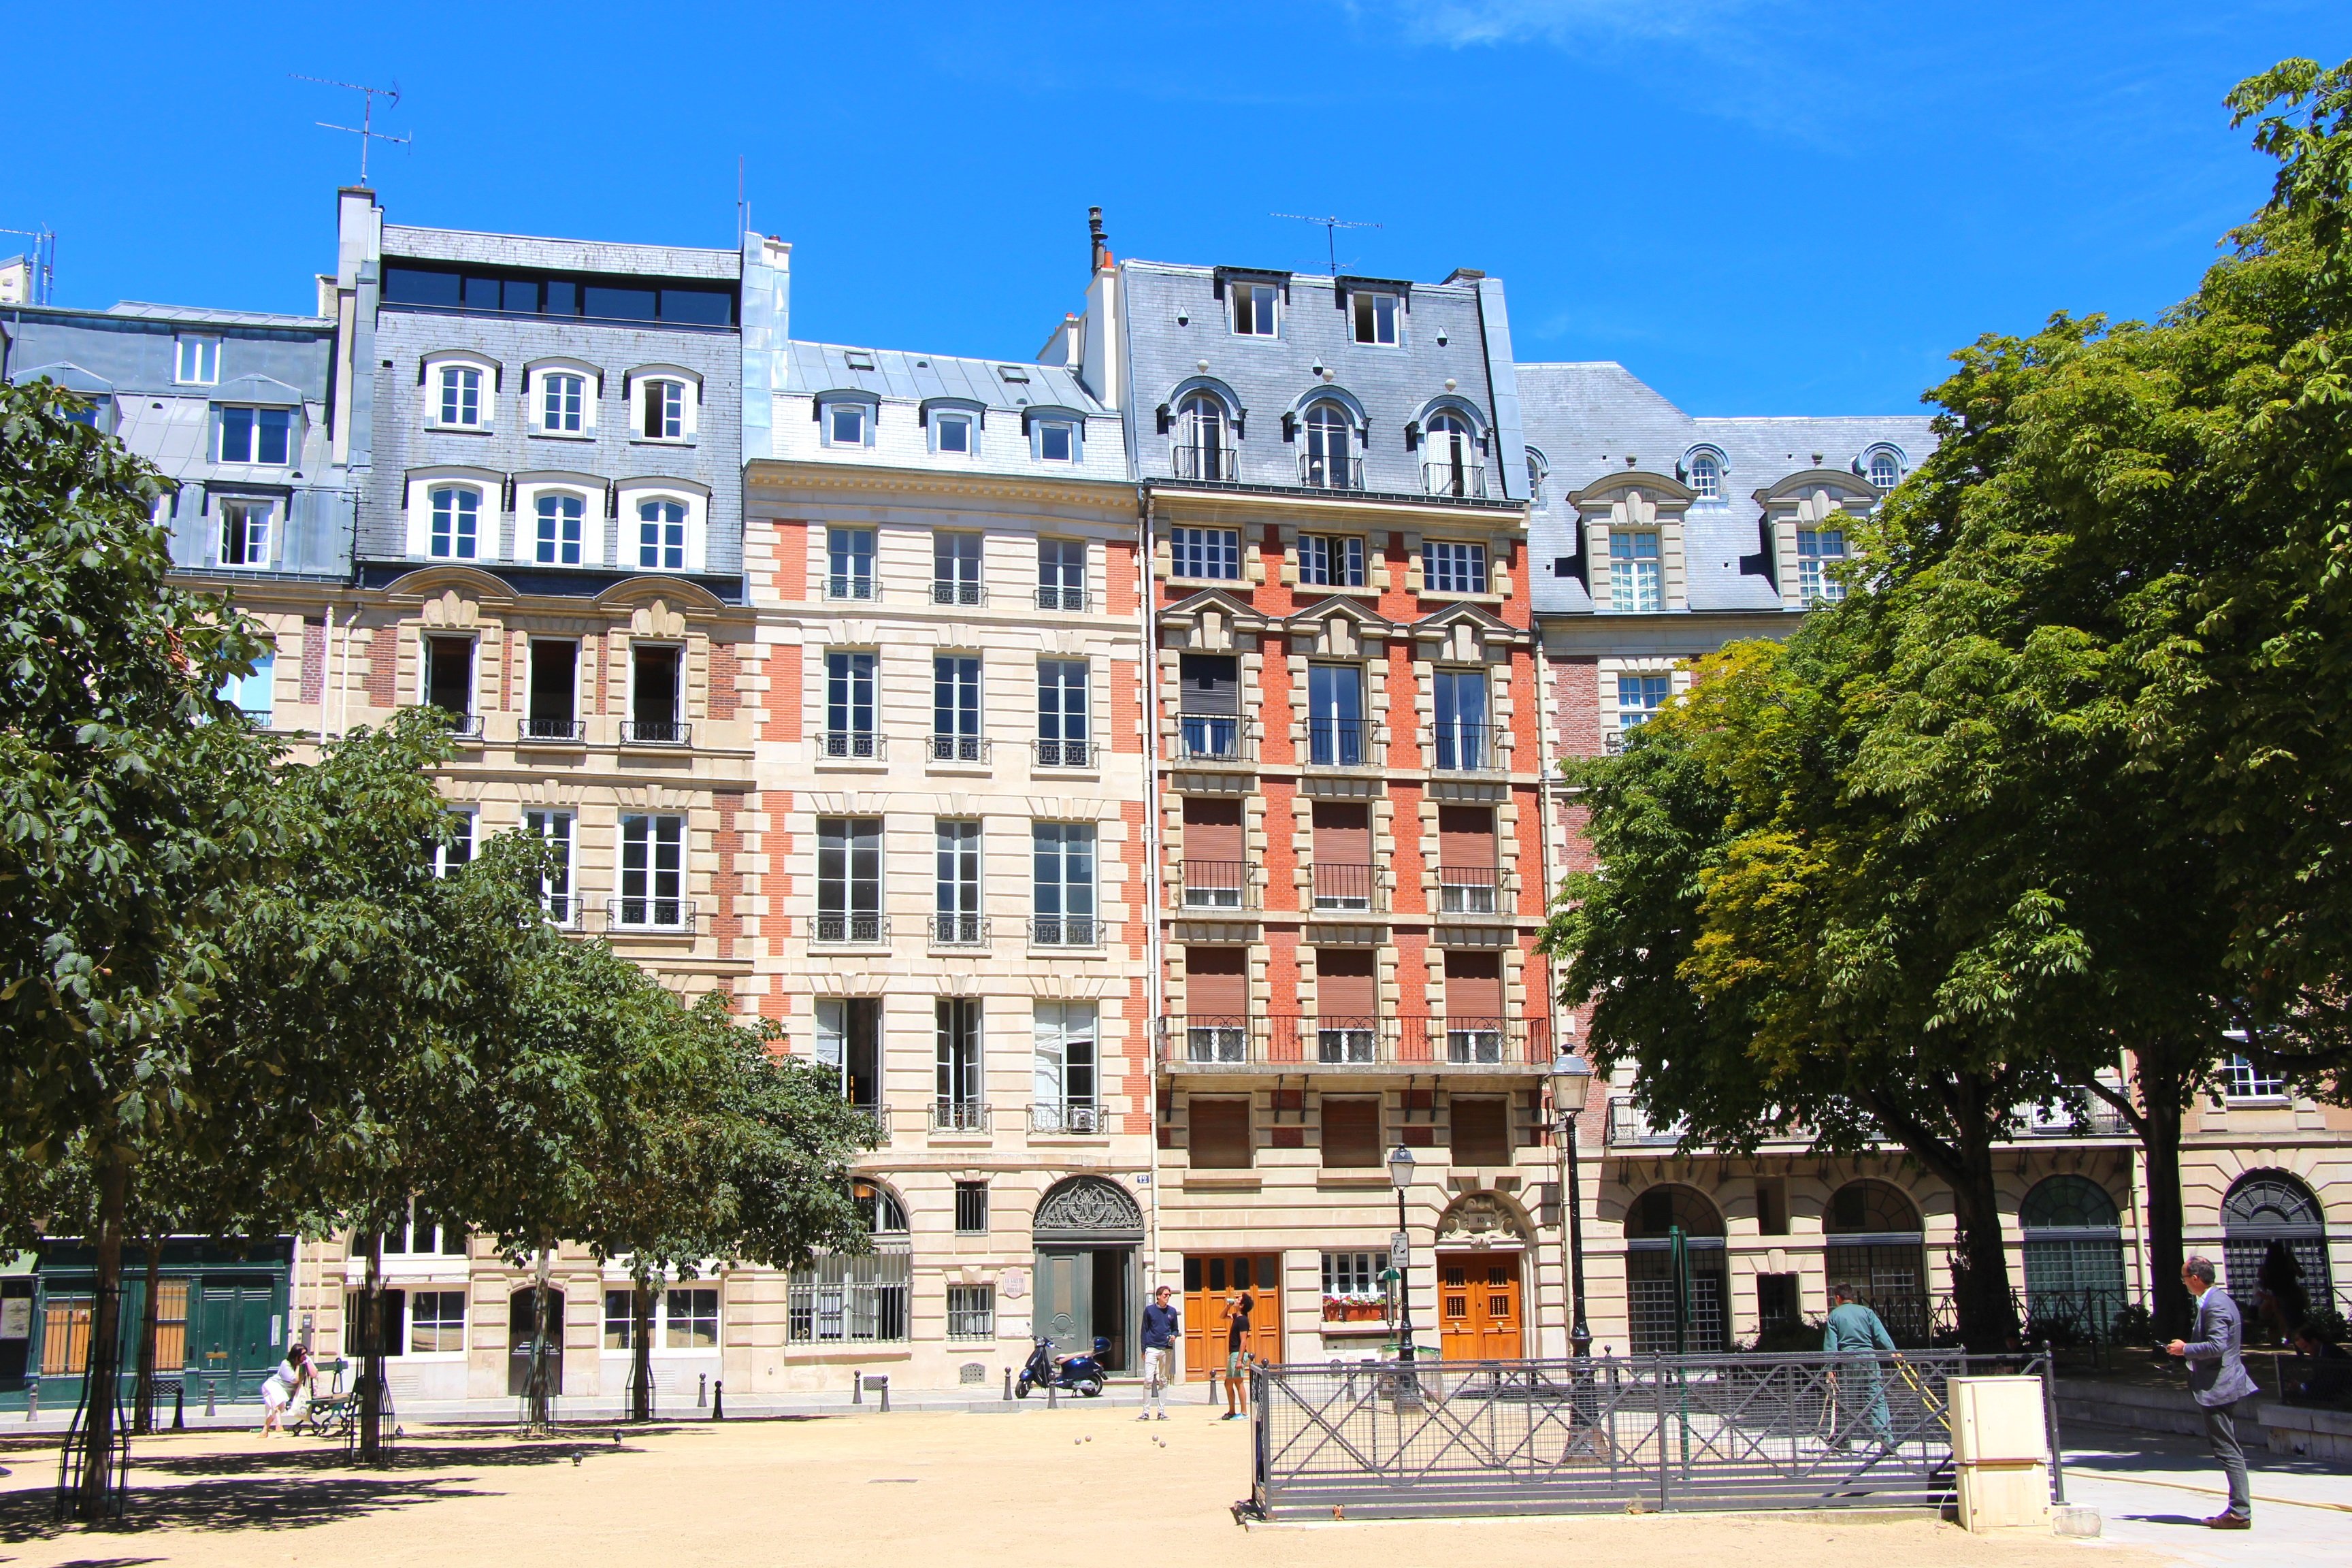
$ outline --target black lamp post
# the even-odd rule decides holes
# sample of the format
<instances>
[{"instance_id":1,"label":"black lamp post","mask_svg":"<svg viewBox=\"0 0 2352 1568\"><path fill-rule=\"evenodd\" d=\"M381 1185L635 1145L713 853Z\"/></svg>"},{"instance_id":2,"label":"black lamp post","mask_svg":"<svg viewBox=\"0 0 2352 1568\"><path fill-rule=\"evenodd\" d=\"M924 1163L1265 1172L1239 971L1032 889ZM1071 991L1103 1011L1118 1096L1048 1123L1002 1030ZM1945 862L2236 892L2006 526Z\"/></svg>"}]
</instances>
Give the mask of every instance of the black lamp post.
<instances>
[{"instance_id":1,"label":"black lamp post","mask_svg":"<svg viewBox=\"0 0 2352 1568\"><path fill-rule=\"evenodd\" d=\"M1588 1062L1565 1050L1554 1058L1551 1072L1553 1105L1559 1137L1564 1177L1564 1200L1567 1210L1567 1247L1573 1313L1570 1337L1572 1356L1589 1357L1591 1336L1587 1321L1581 1228L1577 1123L1588 1098L1592 1073Z\"/></svg>"},{"instance_id":2,"label":"black lamp post","mask_svg":"<svg viewBox=\"0 0 2352 1568\"><path fill-rule=\"evenodd\" d=\"M1391 1261L1397 1269L1402 1342L1399 1359L1409 1364L1415 1360L1408 1275L1409 1246L1406 1224L1405 1195L1412 1177L1414 1160L1409 1148L1400 1144L1390 1152L1387 1163L1397 1201L1397 1243Z\"/></svg>"}]
</instances>

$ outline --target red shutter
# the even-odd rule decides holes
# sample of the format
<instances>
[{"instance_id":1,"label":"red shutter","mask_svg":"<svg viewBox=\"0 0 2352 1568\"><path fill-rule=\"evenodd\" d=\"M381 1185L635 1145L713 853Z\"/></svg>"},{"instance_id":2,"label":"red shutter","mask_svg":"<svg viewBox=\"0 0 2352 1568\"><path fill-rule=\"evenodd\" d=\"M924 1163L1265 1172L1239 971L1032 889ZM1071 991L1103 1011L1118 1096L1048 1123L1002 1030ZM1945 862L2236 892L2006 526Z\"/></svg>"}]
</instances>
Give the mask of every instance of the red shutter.
<instances>
[{"instance_id":1,"label":"red shutter","mask_svg":"<svg viewBox=\"0 0 2352 1568\"><path fill-rule=\"evenodd\" d=\"M1242 802L1237 799L1188 796L1183 801L1183 856L1189 861L1239 863L1244 859Z\"/></svg>"},{"instance_id":2,"label":"red shutter","mask_svg":"<svg viewBox=\"0 0 2352 1568\"><path fill-rule=\"evenodd\" d=\"M1503 1017L1500 954L1493 952L1450 950L1445 952L1445 1011L1449 1019L1481 1018L1492 1019Z\"/></svg>"},{"instance_id":3,"label":"red shutter","mask_svg":"<svg viewBox=\"0 0 2352 1568\"><path fill-rule=\"evenodd\" d=\"M1439 809L1440 866L1493 869L1498 865L1493 808L1483 806L1441 805Z\"/></svg>"},{"instance_id":4,"label":"red shutter","mask_svg":"<svg viewBox=\"0 0 2352 1568\"><path fill-rule=\"evenodd\" d=\"M1185 1012L1194 1016L1240 1016L1247 1014L1246 949L1189 947L1185 949Z\"/></svg>"},{"instance_id":5,"label":"red shutter","mask_svg":"<svg viewBox=\"0 0 2352 1568\"><path fill-rule=\"evenodd\" d=\"M1360 803L1317 802L1313 805L1313 853L1317 864L1367 866L1373 861L1368 806Z\"/></svg>"},{"instance_id":6,"label":"red shutter","mask_svg":"<svg viewBox=\"0 0 2352 1568\"><path fill-rule=\"evenodd\" d=\"M1317 1013L1323 1017L1370 1018L1378 1014L1375 956L1371 950L1326 947L1316 949L1317 969L1316 995Z\"/></svg>"}]
</instances>

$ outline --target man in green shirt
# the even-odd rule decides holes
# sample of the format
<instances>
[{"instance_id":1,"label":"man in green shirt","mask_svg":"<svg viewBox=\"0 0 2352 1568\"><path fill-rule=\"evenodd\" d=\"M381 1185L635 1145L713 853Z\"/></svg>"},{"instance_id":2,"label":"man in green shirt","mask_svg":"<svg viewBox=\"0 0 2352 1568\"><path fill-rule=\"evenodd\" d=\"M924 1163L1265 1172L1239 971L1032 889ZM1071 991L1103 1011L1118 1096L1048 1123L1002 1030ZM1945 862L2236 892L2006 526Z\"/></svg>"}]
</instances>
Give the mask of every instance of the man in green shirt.
<instances>
[{"instance_id":1,"label":"man in green shirt","mask_svg":"<svg viewBox=\"0 0 2352 1568\"><path fill-rule=\"evenodd\" d=\"M1849 1447L1853 1412L1865 1410L1869 1425L1883 1448L1892 1450L1895 1446L1878 1356L1880 1352L1895 1355L1898 1350L1879 1317L1872 1309L1854 1300L1850 1286L1840 1283L1830 1288L1832 1308L1824 1322L1823 1352L1847 1358L1841 1365L1850 1374L1840 1391L1849 1410L1835 1425L1832 1438L1838 1448ZM1839 1367L1833 1366L1830 1373L1833 1386L1838 1383Z\"/></svg>"}]
</instances>

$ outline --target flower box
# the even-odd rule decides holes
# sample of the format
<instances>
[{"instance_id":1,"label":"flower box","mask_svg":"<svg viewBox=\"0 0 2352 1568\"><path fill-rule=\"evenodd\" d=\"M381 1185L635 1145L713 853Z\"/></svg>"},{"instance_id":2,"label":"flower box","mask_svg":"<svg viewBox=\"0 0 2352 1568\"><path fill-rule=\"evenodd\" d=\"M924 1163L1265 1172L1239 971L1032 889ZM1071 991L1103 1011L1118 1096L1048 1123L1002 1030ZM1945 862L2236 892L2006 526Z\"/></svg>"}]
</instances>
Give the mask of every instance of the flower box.
<instances>
[{"instance_id":1,"label":"flower box","mask_svg":"<svg viewBox=\"0 0 2352 1568\"><path fill-rule=\"evenodd\" d=\"M1323 1303L1323 1321L1366 1322L1384 1321L1387 1314L1385 1300L1354 1300L1343 1298L1325 1297Z\"/></svg>"}]
</instances>

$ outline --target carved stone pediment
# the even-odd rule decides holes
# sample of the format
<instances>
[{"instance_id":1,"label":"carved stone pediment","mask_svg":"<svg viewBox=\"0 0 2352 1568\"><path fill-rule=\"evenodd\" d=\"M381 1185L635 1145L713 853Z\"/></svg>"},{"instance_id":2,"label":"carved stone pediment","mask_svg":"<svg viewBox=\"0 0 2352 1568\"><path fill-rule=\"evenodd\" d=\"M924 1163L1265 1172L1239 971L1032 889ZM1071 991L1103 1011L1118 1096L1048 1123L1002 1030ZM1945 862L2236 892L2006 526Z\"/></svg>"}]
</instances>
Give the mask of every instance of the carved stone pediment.
<instances>
[{"instance_id":1,"label":"carved stone pediment","mask_svg":"<svg viewBox=\"0 0 2352 1568\"><path fill-rule=\"evenodd\" d=\"M1526 1225L1517 1207L1491 1190L1466 1194L1448 1207L1440 1219L1436 1235L1440 1244L1467 1245L1475 1248L1504 1243L1526 1244L1529 1238Z\"/></svg>"},{"instance_id":2,"label":"carved stone pediment","mask_svg":"<svg viewBox=\"0 0 2352 1568\"><path fill-rule=\"evenodd\" d=\"M1033 1224L1034 1236L1040 1240L1141 1240L1144 1218L1135 1199L1116 1183L1096 1176L1075 1176L1056 1184L1040 1200Z\"/></svg>"}]
</instances>

